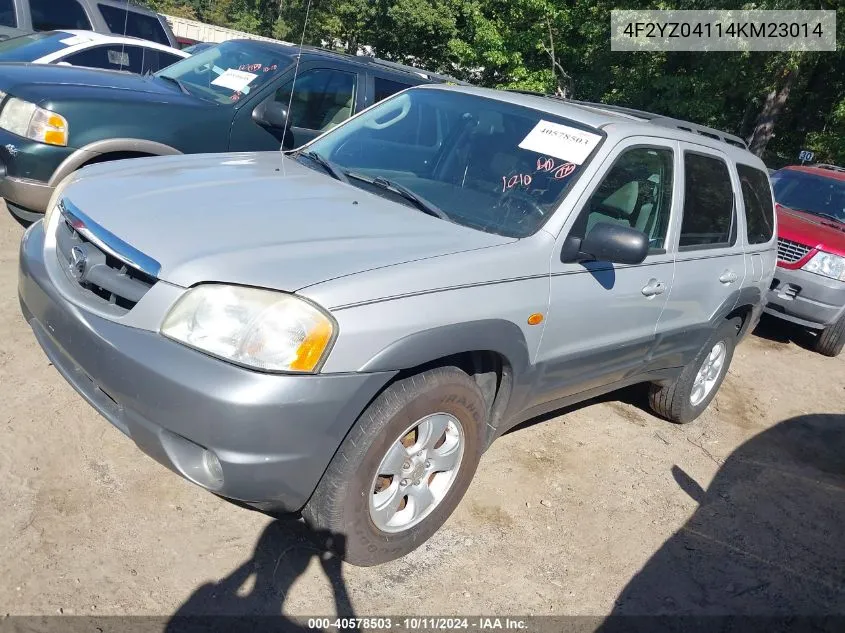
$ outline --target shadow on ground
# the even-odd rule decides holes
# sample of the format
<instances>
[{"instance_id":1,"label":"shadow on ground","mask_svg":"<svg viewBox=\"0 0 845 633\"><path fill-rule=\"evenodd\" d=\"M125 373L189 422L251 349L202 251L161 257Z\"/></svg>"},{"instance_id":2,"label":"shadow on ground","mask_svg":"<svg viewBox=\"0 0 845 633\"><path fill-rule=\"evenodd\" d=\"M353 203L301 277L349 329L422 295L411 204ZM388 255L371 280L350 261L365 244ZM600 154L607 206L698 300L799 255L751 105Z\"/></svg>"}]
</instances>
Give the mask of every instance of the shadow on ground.
<instances>
[{"instance_id":1,"label":"shadow on ground","mask_svg":"<svg viewBox=\"0 0 845 633\"><path fill-rule=\"evenodd\" d=\"M688 615L845 616L845 415L805 415L786 420L747 441L729 456L706 491L677 465L672 468L672 475L682 489L700 504L686 524L660 548L623 590L615 603L614 615ZM633 622L626 618L607 620L605 630L630 630Z\"/></svg>"},{"instance_id":2,"label":"shadow on ground","mask_svg":"<svg viewBox=\"0 0 845 633\"><path fill-rule=\"evenodd\" d=\"M345 545L345 537L325 531L312 531L302 520L280 519L269 524L258 539L252 557L223 579L200 586L179 608L167 624L166 633L179 633L206 631L307 631L306 622L296 621L283 616L283 606L288 593L297 578L303 574L313 559L317 559L332 587L337 617L350 619L355 616L342 572L341 555ZM329 553L329 548L338 553Z\"/></svg>"},{"instance_id":3,"label":"shadow on ground","mask_svg":"<svg viewBox=\"0 0 845 633\"><path fill-rule=\"evenodd\" d=\"M769 315L764 314L753 333L757 337L774 343L783 344L793 343L805 349L812 351L814 350L817 334L809 329Z\"/></svg>"}]
</instances>

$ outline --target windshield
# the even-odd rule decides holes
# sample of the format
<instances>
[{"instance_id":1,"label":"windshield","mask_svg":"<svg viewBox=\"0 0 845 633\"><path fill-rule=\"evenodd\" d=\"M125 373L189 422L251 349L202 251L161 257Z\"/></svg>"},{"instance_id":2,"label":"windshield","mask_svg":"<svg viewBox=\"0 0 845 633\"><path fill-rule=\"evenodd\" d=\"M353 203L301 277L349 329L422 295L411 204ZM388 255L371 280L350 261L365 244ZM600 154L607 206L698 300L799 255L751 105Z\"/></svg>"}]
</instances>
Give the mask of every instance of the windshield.
<instances>
[{"instance_id":1,"label":"windshield","mask_svg":"<svg viewBox=\"0 0 845 633\"><path fill-rule=\"evenodd\" d=\"M49 31L16 37L0 42L0 62L31 62L51 54L65 49L72 45L87 41L85 37L76 36L70 33L58 31Z\"/></svg>"},{"instance_id":2,"label":"windshield","mask_svg":"<svg viewBox=\"0 0 845 633\"><path fill-rule=\"evenodd\" d=\"M361 175L380 181L372 185L362 178L350 178L351 183L408 205L413 203L384 185L384 181L395 183L435 206L452 221L484 231L512 237L523 237L534 233L556 209L568 189L603 137L599 130L540 111L485 97L438 89L411 89L385 101L309 145L307 149L320 155L348 174Z\"/></svg>"},{"instance_id":3,"label":"windshield","mask_svg":"<svg viewBox=\"0 0 845 633\"><path fill-rule=\"evenodd\" d=\"M235 103L242 97L276 77L292 63L292 58L280 49L282 45L264 45L260 43L235 40L230 40L197 53L158 72L156 76L177 79L191 94L223 104Z\"/></svg>"},{"instance_id":4,"label":"windshield","mask_svg":"<svg viewBox=\"0 0 845 633\"><path fill-rule=\"evenodd\" d=\"M841 222L845 222L845 181L827 177L810 174L798 171L785 169L777 172L771 177L776 201L780 204L793 209L834 218Z\"/></svg>"}]
</instances>

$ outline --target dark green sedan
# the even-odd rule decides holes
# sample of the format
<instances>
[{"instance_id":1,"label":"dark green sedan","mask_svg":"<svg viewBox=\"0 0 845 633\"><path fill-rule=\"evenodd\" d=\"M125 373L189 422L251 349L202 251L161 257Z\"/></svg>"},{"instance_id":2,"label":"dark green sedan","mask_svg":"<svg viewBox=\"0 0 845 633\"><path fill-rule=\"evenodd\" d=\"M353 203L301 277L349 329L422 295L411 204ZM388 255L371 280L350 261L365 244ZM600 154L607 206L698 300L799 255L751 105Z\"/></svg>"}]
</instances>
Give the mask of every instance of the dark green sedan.
<instances>
[{"instance_id":1,"label":"dark green sedan","mask_svg":"<svg viewBox=\"0 0 845 633\"><path fill-rule=\"evenodd\" d=\"M432 81L446 81L446 77L367 57L343 55L319 49L252 40L231 40L187 58L153 75L143 76L114 71L22 64L0 64L0 194L11 212L24 223L41 218L58 183L78 169L93 163L144 156L254 150L272 150L297 147L346 120L356 112L406 87Z\"/></svg>"}]
</instances>

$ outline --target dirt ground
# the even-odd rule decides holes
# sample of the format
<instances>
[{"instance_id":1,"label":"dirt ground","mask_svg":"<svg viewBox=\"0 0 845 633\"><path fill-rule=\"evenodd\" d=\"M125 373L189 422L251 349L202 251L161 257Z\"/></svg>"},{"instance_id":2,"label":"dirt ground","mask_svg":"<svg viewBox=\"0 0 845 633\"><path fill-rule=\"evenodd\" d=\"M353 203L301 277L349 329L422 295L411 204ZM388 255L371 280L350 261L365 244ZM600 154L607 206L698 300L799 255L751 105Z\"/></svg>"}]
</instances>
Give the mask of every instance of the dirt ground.
<instances>
[{"instance_id":1,"label":"dirt ground","mask_svg":"<svg viewBox=\"0 0 845 633\"><path fill-rule=\"evenodd\" d=\"M20 315L16 293L18 245L23 229L2 209L0 213L0 580L0 614L66 614L283 613L295 615L439 614L780 613L845 613L845 357L829 359L808 351L809 336L767 319L738 350L726 381L711 408L694 424L676 427L647 413L641 389L628 390L519 429L496 442L483 459L475 480L455 514L431 541L406 558L375 568L357 568L320 559L300 524L277 520L227 503L176 476L137 450L132 442L93 411L51 367Z\"/></svg>"}]
</instances>

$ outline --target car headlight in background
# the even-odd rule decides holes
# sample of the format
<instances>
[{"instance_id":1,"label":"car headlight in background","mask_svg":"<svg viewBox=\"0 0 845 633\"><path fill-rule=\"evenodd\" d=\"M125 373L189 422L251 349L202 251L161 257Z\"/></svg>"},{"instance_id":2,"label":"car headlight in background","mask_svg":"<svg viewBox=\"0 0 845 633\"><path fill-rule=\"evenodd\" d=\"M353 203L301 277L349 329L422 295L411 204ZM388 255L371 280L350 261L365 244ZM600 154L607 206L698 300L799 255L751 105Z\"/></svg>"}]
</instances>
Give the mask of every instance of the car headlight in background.
<instances>
[{"instance_id":1,"label":"car headlight in background","mask_svg":"<svg viewBox=\"0 0 845 633\"><path fill-rule=\"evenodd\" d=\"M822 251L818 251L802 268L803 270L831 278L845 281L845 259L841 256Z\"/></svg>"},{"instance_id":2,"label":"car headlight in background","mask_svg":"<svg viewBox=\"0 0 845 633\"><path fill-rule=\"evenodd\" d=\"M330 317L315 306L298 297L280 292L253 288L218 284L203 284L187 291L170 310L161 328L161 334L186 345L232 362L265 371L313 372L317 370L323 360L334 337L335 327Z\"/></svg>"},{"instance_id":3,"label":"car headlight in background","mask_svg":"<svg viewBox=\"0 0 845 633\"><path fill-rule=\"evenodd\" d=\"M41 108L34 104L11 96L0 111L0 127L14 134L40 142L53 145L66 146L68 142L68 125L66 119L57 113Z\"/></svg>"}]
</instances>

